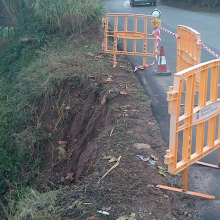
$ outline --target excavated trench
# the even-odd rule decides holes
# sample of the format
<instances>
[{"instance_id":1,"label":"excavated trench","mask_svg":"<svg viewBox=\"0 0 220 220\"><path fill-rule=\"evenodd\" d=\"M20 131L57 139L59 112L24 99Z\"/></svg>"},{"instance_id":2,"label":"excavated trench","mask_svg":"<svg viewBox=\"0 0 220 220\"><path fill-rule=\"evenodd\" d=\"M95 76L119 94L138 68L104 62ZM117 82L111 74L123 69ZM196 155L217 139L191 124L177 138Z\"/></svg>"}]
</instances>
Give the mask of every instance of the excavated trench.
<instances>
[{"instance_id":1,"label":"excavated trench","mask_svg":"<svg viewBox=\"0 0 220 220\"><path fill-rule=\"evenodd\" d=\"M43 146L43 153L44 157L38 177L38 181L41 185L45 185L45 180L57 184L63 183L64 184L69 184L69 182L73 182L92 172L92 166L96 159L93 155L96 149L96 140L102 130L102 127L106 124L108 120L106 116L109 109L108 106L109 98L106 99L101 83L98 87L93 87L88 83L72 91L65 83L61 88L57 89L62 92L59 96L60 101L59 106L65 106L62 111L67 111L66 107L71 108L74 113L70 120L59 120L59 118L62 118L53 107L56 104L51 104L50 109L48 109L43 119L44 123L43 125L51 136L51 140ZM65 152L65 155L60 156L60 148L62 147ZM66 142L65 146L58 146L60 141ZM57 121L58 121L60 122L56 128ZM67 115L67 112L64 112L63 115ZM67 178L69 174L71 177Z\"/></svg>"},{"instance_id":2,"label":"excavated trench","mask_svg":"<svg viewBox=\"0 0 220 220\"><path fill-rule=\"evenodd\" d=\"M95 150L95 143L94 139L99 135L100 131L105 120L105 116L108 109L107 105L101 105L100 102L101 98L99 93L96 91L89 94L80 113L77 114L71 126L70 133L71 139L69 148L71 149L71 155L70 170L77 179L85 175L89 172L91 172L92 165L93 161L92 160L92 156Z\"/></svg>"}]
</instances>

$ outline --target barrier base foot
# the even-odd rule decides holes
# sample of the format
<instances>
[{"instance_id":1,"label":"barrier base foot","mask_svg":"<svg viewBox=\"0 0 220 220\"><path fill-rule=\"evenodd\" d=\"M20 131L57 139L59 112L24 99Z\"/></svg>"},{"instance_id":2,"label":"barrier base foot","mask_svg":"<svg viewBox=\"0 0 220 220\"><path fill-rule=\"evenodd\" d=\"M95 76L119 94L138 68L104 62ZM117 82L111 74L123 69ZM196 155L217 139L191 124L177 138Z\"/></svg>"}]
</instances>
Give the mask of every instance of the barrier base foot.
<instances>
[{"instance_id":1,"label":"barrier base foot","mask_svg":"<svg viewBox=\"0 0 220 220\"><path fill-rule=\"evenodd\" d=\"M186 194L200 197L210 199L215 199L215 196L210 195L206 194L199 193L191 191L184 191L183 189L171 187L166 186L162 185L158 185L155 187L159 188L173 191L182 193Z\"/></svg>"},{"instance_id":2,"label":"barrier base foot","mask_svg":"<svg viewBox=\"0 0 220 220\"><path fill-rule=\"evenodd\" d=\"M156 70L154 70L153 73L155 76L167 76L171 75L171 73L168 69L167 72L160 72Z\"/></svg>"},{"instance_id":3,"label":"barrier base foot","mask_svg":"<svg viewBox=\"0 0 220 220\"><path fill-rule=\"evenodd\" d=\"M219 165L216 165L203 162L199 161L195 162L200 165L211 167L219 169L220 167L220 165L219 167L220 163Z\"/></svg>"}]
</instances>

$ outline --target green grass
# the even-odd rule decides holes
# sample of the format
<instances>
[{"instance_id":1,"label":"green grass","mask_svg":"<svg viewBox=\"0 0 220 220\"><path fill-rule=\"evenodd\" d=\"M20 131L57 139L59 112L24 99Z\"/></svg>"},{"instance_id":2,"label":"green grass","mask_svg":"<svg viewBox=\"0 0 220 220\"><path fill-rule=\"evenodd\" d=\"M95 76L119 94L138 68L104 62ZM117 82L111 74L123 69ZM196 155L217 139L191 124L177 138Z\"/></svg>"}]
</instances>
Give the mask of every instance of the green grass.
<instances>
[{"instance_id":1,"label":"green grass","mask_svg":"<svg viewBox=\"0 0 220 220\"><path fill-rule=\"evenodd\" d=\"M34 219L37 220L49 220L56 219L58 211L56 207L57 202L59 197L62 195L62 191L52 191L44 193L41 193L31 188L25 188L20 196L21 197L19 201L15 204L11 204L11 214L9 214L9 219L14 220Z\"/></svg>"},{"instance_id":2,"label":"green grass","mask_svg":"<svg viewBox=\"0 0 220 220\"><path fill-rule=\"evenodd\" d=\"M124 126L119 126L115 128L116 131L121 132L125 131L126 127Z\"/></svg>"},{"instance_id":3,"label":"green grass","mask_svg":"<svg viewBox=\"0 0 220 220\"><path fill-rule=\"evenodd\" d=\"M138 136L135 135L131 136L129 142L130 144L134 144L137 143L137 137Z\"/></svg>"},{"instance_id":4,"label":"green grass","mask_svg":"<svg viewBox=\"0 0 220 220\"><path fill-rule=\"evenodd\" d=\"M137 94L135 97L140 100L144 101L148 101L149 97L147 95L143 94Z\"/></svg>"},{"instance_id":5,"label":"green grass","mask_svg":"<svg viewBox=\"0 0 220 220\"><path fill-rule=\"evenodd\" d=\"M117 104L114 105L110 108L113 110L117 110L121 107Z\"/></svg>"}]
</instances>

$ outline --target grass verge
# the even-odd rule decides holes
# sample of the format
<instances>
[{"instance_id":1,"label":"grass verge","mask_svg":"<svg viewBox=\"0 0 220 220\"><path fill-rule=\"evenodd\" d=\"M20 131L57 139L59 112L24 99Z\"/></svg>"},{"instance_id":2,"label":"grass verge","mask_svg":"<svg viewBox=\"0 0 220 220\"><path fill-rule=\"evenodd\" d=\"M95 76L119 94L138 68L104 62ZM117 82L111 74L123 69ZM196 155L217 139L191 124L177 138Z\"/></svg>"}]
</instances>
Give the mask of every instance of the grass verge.
<instances>
[{"instance_id":1,"label":"grass verge","mask_svg":"<svg viewBox=\"0 0 220 220\"><path fill-rule=\"evenodd\" d=\"M66 88L76 89L87 80L87 73L90 71L96 71L98 67L92 65L89 61L85 62L89 44L89 39L88 35L99 32L103 10L103 5L97 1L82 1L74 0L54 1L50 0L32 1L33 4L27 1L14 1L12 0L3 5L8 12L8 18L13 21L14 27L0 28L0 40L3 45L0 54L0 155L0 197L2 210L9 205L9 208L12 200L17 200L20 194L26 186L33 182L43 159L42 150L43 143L51 138L43 124L44 116L48 113L48 109L54 108L56 111L55 117L59 118L59 126L70 122L74 114L74 110L63 112L64 104L59 91ZM92 52L96 53L96 45L91 45Z\"/></svg>"}]
</instances>

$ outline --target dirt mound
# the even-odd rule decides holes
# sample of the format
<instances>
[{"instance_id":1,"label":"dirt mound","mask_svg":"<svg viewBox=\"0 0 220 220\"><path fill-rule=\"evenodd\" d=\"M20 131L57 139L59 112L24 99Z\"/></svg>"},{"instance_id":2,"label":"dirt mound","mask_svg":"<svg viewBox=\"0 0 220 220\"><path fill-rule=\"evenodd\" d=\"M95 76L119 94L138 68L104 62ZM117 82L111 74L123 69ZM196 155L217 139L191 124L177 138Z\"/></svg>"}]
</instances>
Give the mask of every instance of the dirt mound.
<instances>
[{"instance_id":1,"label":"dirt mound","mask_svg":"<svg viewBox=\"0 0 220 220\"><path fill-rule=\"evenodd\" d=\"M180 187L182 183L180 178L168 174L163 163L165 151L168 147L161 137L159 126L152 115L151 102L144 92L137 77L133 72L132 66L124 56L119 56L117 67L113 69L112 64L113 59L112 55L104 54L100 49L97 55L105 64L105 69L99 70L103 73L96 77L91 73L85 82L74 81L78 86L73 89L67 87L65 83L59 87L60 104L52 103L50 107L50 111L44 119L44 125L51 138L43 149L45 158L38 176L38 183L42 189L63 187L64 194L58 200L58 208L59 212L57 219L121 219L168 219L183 219L190 218L197 219L193 198L156 188L157 184L170 185ZM101 45L101 38L92 40Z\"/></svg>"}]
</instances>

